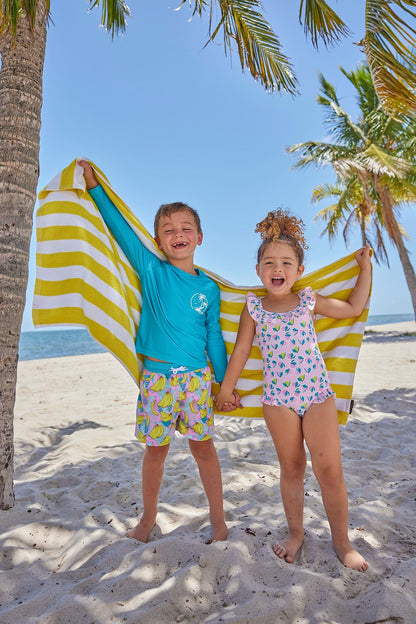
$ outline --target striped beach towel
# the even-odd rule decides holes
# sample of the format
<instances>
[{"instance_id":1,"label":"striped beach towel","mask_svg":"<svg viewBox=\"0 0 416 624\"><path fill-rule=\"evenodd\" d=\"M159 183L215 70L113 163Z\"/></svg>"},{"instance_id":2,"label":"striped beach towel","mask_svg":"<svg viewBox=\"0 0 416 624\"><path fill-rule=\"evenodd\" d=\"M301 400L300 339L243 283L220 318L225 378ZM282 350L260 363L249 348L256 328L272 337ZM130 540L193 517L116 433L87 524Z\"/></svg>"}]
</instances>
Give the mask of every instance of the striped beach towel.
<instances>
[{"instance_id":1,"label":"striped beach towel","mask_svg":"<svg viewBox=\"0 0 416 624\"><path fill-rule=\"evenodd\" d=\"M86 189L82 168L74 160L39 193L39 206L36 217L37 248L36 261L37 265L32 317L35 327L62 325L77 325L87 328L91 335L120 361L138 384L143 359L135 352L135 340L140 317L142 301L139 278L116 241L112 236ZM346 424L350 411L355 370L369 309L369 302L359 318L336 320L317 316L315 326L319 345L326 363L332 387L336 395L339 423ZM295 292L308 286L320 294L346 300L354 287L359 270L353 253L296 281ZM266 294L263 287L240 287L205 269L201 269L219 285L221 296L220 321L228 356L232 353L238 329L239 319L249 290L259 296ZM260 397L262 393L262 358L255 338L251 353L237 386L245 408L225 415L251 418L262 416ZM109 196L146 247L160 258L165 259L152 237L111 186L103 172L91 161L97 177Z\"/></svg>"}]
</instances>

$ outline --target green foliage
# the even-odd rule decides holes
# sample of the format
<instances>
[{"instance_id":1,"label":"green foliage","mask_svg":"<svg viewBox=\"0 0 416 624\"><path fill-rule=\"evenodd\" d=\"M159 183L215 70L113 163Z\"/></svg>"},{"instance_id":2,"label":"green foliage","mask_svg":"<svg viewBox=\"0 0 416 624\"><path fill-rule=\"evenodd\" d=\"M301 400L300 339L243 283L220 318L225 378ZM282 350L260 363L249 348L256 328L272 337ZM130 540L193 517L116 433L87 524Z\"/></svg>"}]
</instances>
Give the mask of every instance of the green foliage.
<instances>
[{"instance_id":1,"label":"green foliage","mask_svg":"<svg viewBox=\"0 0 416 624\"><path fill-rule=\"evenodd\" d=\"M360 113L356 122L342 107L334 87L321 74L320 79L320 91L317 100L323 111L324 123L333 142L309 141L292 146L287 150L297 157L295 168L332 166L336 177L336 184L323 184L314 189L311 202L318 203L329 198L336 201L322 210L314 217L327 223L322 235L328 235L330 240L336 237L341 227L344 239L348 245L351 233L356 227L360 228L363 246L368 242L375 249L375 260L388 262L382 231L387 231L392 243L397 244L399 238L407 235L396 219L402 205L416 201L416 119L406 116L399 120L387 115L380 104L368 65L363 65L348 73L341 67L342 72L354 88Z\"/></svg>"},{"instance_id":2,"label":"green foliage","mask_svg":"<svg viewBox=\"0 0 416 624\"><path fill-rule=\"evenodd\" d=\"M416 40L416 2L412 0L399 0L386 2L381 0L366 0L366 12L365 17L366 23L365 36L360 43L364 50L378 97L385 112L394 117L416 113L416 76L415 72L416 60L415 48Z\"/></svg>"},{"instance_id":3,"label":"green foliage","mask_svg":"<svg viewBox=\"0 0 416 624\"><path fill-rule=\"evenodd\" d=\"M12 32L15 37L19 18L27 18L32 28L33 27L38 3L37 0L2 0L0 11L0 32ZM107 31L111 32L112 36L116 33L125 31L127 24L127 19L130 15L130 10L124 0L89 0L89 11L102 5L102 12L101 23ZM46 8L47 12L45 18L50 19L50 0L46 0Z\"/></svg>"},{"instance_id":4,"label":"green foliage","mask_svg":"<svg viewBox=\"0 0 416 624\"><path fill-rule=\"evenodd\" d=\"M257 80L270 92L283 90L292 94L296 94L298 81L288 57L284 54L278 37L264 17L262 13L260 0L188 0L189 5L193 5L193 14L197 13L201 17L203 13L208 12L209 30L209 39L207 43L215 40L221 33L224 47L226 53L231 55L235 44L242 70L248 69L252 76ZM187 1L183 0L179 8Z\"/></svg>"},{"instance_id":5,"label":"green foliage","mask_svg":"<svg viewBox=\"0 0 416 624\"><path fill-rule=\"evenodd\" d=\"M106 31L110 32L113 39L115 34L121 33L125 32L127 24L127 18L131 16L130 9L124 0L89 0L90 7L89 10L91 10L98 6L102 5L101 25L105 27Z\"/></svg>"},{"instance_id":6,"label":"green foliage","mask_svg":"<svg viewBox=\"0 0 416 624\"><path fill-rule=\"evenodd\" d=\"M0 7L0 33L7 32L12 32L14 37L15 35L19 18L26 16L30 23L31 27L33 27L36 15L37 4L37 0L2 0ZM50 0L46 0L46 6L47 12L46 19L48 19L50 8Z\"/></svg>"},{"instance_id":7,"label":"green foliage","mask_svg":"<svg viewBox=\"0 0 416 624\"><path fill-rule=\"evenodd\" d=\"M377 96L385 112L392 117L400 119L404 116L416 116L416 0L363 0L365 8L365 35L359 44L366 56ZM225 53L230 55L236 50L242 70L246 70L270 92L285 91L293 95L298 93L298 81L290 59L285 53L279 39L264 16L260 0L181 0L178 9L187 3L190 7L193 15L208 15L209 43L221 36ZM347 25L325 0L299 0L299 20L314 46L318 47L320 40L326 47L351 34ZM101 23L114 39L115 34L125 31L130 10L125 0L88 0L89 10L101 7ZM0 32L10 30L15 34L19 17L27 16L32 26L38 0L2 0L0 6ZM326 95L331 96L334 108L337 104L331 94ZM50 0L46 0L49 16Z\"/></svg>"},{"instance_id":8,"label":"green foliage","mask_svg":"<svg viewBox=\"0 0 416 624\"><path fill-rule=\"evenodd\" d=\"M305 36L310 35L312 43L317 48L320 40L326 45L332 44L337 42L345 36L349 35L350 31L342 20L324 0L300 0L299 19L304 25Z\"/></svg>"}]
</instances>

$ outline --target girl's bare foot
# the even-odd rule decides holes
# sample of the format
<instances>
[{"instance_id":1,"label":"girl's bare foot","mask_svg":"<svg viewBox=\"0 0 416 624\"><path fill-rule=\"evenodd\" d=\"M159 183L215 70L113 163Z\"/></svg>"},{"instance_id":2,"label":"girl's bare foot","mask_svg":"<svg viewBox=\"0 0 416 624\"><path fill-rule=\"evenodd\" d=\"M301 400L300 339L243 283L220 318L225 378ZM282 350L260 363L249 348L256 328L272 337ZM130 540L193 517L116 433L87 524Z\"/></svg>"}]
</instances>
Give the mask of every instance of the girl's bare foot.
<instances>
[{"instance_id":1,"label":"girl's bare foot","mask_svg":"<svg viewBox=\"0 0 416 624\"><path fill-rule=\"evenodd\" d=\"M228 530L226 525L225 522L219 525L211 524L211 539L207 540L206 544L210 544L217 541L225 541L227 538L228 534Z\"/></svg>"},{"instance_id":2,"label":"girl's bare foot","mask_svg":"<svg viewBox=\"0 0 416 624\"><path fill-rule=\"evenodd\" d=\"M368 568L368 564L362 555L357 551L349 544L348 546L337 549L334 544L335 551L338 557L343 564L348 568L356 570L361 572L365 572Z\"/></svg>"},{"instance_id":3,"label":"girl's bare foot","mask_svg":"<svg viewBox=\"0 0 416 624\"><path fill-rule=\"evenodd\" d=\"M286 562L291 563L293 562L296 555L303 543L303 536L299 537L294 535L289 534L289 535L280 541L280 542L273 545L273 552L280 558L285 560Z\"/></svg>"},{"instance_id":4,"label":"girl's bare foot","mask_svg":"<svg viewBox=\"0 0 416 624\"><path fill-rule=\"evenodd\" d=\"M145 543L147 542L149 535L152 529L155 525L155 522L149 523L144 522L143 519L140 519L136 526L132 529L127 532L126 536L129 538L135 539L138 541Z\"/></svg>"}]
</instances>

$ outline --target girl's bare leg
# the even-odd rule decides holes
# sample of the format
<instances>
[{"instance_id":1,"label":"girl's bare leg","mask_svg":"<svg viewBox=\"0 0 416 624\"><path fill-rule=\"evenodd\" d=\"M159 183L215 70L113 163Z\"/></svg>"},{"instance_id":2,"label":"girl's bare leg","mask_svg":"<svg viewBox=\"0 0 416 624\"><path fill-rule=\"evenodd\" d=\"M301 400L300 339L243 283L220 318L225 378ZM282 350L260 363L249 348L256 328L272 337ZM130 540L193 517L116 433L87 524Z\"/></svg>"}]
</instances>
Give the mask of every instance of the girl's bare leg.
<instances>
[{"instance_id":1,"label":"girl's bare leg","mask_svg":"<svg viewBox=\"0 0 416 624\"><path fill-rule=\"evenodd\" d=\"M223 492L220 466L214 444L212 438L204 441L199 441L189 440L189 445L191 452L197 463L201 479L208 501L210 513L211 531L211 537L209 542L226 540L228 531L225 521L223 505Z\"/></svg>"},{"instance_id":2,"label":"girl's bare leg","mask_svg":"<svg viewBox=\"0 0 416 624\"><path fill-rule=\"evenodd\" d=\"M278 557L285 559L288 563L292 563L296 554L302 545L304 537L303 522L304 488L304 474L306 466L306 455L303 440L301 421L300 417L289 408L263 405L263 412L265 420L275 446L280 466L280 487L283 504L288 525L288 535L273 546L273 550Z\"/></svg>"},{"instance_id":3,"label":"girl's bare leg","mask_svg":"<svg viewBox=\"0 0 416 624\"><path fill-rule=\"evenodd\" d=\"M338 421L334 398L331 397L322 403L311 405L303 418L303 432L305 440L310 451L313 469L320 485L323 502L331 530L333 546L338 557L345 566L363 572L367 570L368 565L364 558L352 547L348 535L348 497L341 462L341 450Z\"/></svg>"},{"instance_id":4,"label":"girl's bare leg","mask_svg":"<svg viewBox=\"0 0 416 624\"><path fill-rule=\"evenodd\" d=\"M158 497L163 475L164 467L164 463L169 450L169 444L162 446L146 446L143 458L142 467L142 486L143 514L136 526L127 533L127 537L136 539L141 542L147 542L149 534L156 522Z\"/></svg>"}]
</instances>

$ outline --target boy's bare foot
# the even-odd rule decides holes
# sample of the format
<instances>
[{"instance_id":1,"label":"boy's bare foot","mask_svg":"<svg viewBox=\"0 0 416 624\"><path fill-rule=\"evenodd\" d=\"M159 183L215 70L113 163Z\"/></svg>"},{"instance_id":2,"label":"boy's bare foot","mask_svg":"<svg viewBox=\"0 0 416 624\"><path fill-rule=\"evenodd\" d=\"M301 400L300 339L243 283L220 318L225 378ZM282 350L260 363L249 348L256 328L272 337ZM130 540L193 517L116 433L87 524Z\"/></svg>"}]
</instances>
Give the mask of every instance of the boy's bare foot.
<instances>
[{"instance_id":1,"label":"boy's bare foot","mask_svg":"<svg viewBox=\"0 0 416 624\"><path fill-rule=\"evenodd\" d=\"M289 534L289 535L280 541L280 542L273 545L273 551L279 558L284 559L287 563L292 563L297 553L300 549L303 543L303 536L299 537Z\"/></svg>"},{"instance_id":2,"label":"boy's bare foot","mask_svg":"<svg viewBox=\"0 0 416 624\"><path fill-rule=\"evenodd\" d=\"M365 572L368 568L368 564L362 555L357 551L350 544L346 547L337 549L334 545L335 552L342 563L348 568L356 570L361 572Z\"/></svg>"},{"instance_id":3,"label":"boy's bare foot","mask_svg":"<svg viewBox=\"0 0 416 624\"><path fill-rule=\"evenodd\" d=\"M207 540L206 544L210 544L217 541L225 541L227 538L228 534L228 530L226 525L225 522L217 526L218 525L211 524L211 535L210 539Z\"/></svg>"},{"instance_id":4,"label":"boy's bare foot","mask_svg":"<svg viewBox=\"0 0 416 624\"><path fill-rule=\"evenodd\" d=\"M135 527L127 532L126 537L134 539L141 542L146 543L148 539L150 533L155 524L154 522L148 524L143 521L141 518Z\"/></svg>"}]
</instances>

